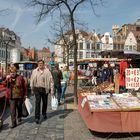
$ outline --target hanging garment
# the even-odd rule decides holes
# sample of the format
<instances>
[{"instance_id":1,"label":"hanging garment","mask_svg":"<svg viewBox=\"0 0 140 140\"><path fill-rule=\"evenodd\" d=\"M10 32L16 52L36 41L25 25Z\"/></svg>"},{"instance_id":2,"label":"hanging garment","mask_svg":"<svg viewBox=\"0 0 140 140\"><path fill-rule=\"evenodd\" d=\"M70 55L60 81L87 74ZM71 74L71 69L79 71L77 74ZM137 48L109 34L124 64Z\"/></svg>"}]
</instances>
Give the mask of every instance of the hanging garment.
<instances>
[{"instance_id":1,"label":"hanging garment","mask_svg":"<svg viewBox=\"0 0 140 140\"><path fill-rule=\"evenodd\" d=\"M120 83L119 81L120 85L120 86L124 87L125 85L125 69L129 67L129 66L128 62L123 60L123 61L120 62Z\"/></svg>"}]
</instances>

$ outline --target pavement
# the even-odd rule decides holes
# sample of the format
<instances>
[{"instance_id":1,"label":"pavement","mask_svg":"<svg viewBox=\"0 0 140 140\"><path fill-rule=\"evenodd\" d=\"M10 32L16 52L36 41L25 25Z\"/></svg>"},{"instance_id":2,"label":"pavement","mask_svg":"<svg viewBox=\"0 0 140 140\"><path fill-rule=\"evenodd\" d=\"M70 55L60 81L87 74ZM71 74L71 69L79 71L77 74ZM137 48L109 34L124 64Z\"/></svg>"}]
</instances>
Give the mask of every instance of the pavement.
<instances>
[{"instance_id":1,"label":"pavement","mask_svg":"<svg viewBox=\"0 0 140 140\"><path fill-rule=\"evenodd\" d=\"M2 129L0 131L0 140L104 140L108 139L113 140L140 140L140 133L132 133L134 134L127 133L123 134L121 133L117 134L111 133L99 133L91 131L87 128L79 113L77 109L77 106L73 104L73 88L74 87L70 86L67 88L66 95L66 99L65 104L59 106L58 110L54 111L52 111L50 103L50 98L49 96L48 111L48 115L47 113L48 119L44 121L42 117L41 119L41 123L40 124L36 124L34 120L34 110L31 115L26 118L23 118L23 119L22 123L17 126L16 128L12 129L10 127L11 123L9 109L8 105L4 116L4 125ZM30 99L34 107L34 98L33 95ZM3 106L0 100L0 114Z\"/></svg>"},{"instance_id":2,"label":"pavement","mask_svg":"<svg viewBox=\"0 0 140 140\"><path fill-rule=\"evenodd\" d=\"M0 132L0 140L64 140L64 105L59 106L58 110L54 111L51 110L50 99L50 97L49 96L48 112L47 114L48 118L47 120L43 120L43 118L41 118L41 124L36 124L35 121L34 116L34 112L29 116L27 118L23 118L22 123L20 124L16 127L12 129L10 128L11 124L9 109L9 107L7 107L4 118L4 125L1 131ZM30 98L33 105L34 107L34 98L33 96Z\"/></svg>"}]
</instances>

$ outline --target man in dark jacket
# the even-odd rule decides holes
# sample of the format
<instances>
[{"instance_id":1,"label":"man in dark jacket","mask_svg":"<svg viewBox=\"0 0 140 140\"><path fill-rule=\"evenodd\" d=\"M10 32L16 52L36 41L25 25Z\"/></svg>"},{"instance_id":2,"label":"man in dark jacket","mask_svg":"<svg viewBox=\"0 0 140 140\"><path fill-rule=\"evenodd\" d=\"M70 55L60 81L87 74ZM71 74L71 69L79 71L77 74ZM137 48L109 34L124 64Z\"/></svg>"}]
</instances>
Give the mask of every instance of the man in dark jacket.
<instances>
[{"instance_id":1,"label":"man in dark jacket","mask_svg":"<svg viewBox=\"0 0 140 140\"><path fill-rule=\"evenodd\" d=\"M54 81L54 94L55 96L57 92L58 105L59 104L60 106L61 89L61 81L63 78L63 76L61 70L60 71L59 66L57 63L51 72L52 72L52 74Z\"/></svg>"}]
</instances>

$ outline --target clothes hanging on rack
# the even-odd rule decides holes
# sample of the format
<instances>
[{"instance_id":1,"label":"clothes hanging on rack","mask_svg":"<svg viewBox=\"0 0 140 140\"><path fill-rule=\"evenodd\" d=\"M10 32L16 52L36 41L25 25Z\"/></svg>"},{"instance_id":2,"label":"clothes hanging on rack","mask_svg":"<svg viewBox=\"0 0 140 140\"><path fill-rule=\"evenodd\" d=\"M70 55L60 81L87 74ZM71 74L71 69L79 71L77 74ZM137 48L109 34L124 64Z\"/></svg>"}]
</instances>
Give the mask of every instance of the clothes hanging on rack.
<instances>
[{"instance_id":1,"label":"clothes hanging on rack","mask_svg":"<svg viewBox=\"0 0 140 140\"><path fill-rule=\"evenodd\" d=\"M122 60L120 63L120 83L119 81L120 85L120 86L125 87L125 69L129 67L129 65L127 61L126 60Z\"/></svg>"}]
</instances>

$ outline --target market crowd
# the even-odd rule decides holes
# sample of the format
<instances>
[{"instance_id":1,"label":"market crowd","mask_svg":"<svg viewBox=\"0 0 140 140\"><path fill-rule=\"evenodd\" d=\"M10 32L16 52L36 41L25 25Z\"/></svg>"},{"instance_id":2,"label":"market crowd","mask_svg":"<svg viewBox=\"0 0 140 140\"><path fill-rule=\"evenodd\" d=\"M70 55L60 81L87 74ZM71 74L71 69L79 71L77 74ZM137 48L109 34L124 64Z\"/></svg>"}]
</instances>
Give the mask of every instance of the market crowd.
<instances>
[{"instance_id":1,"label":"market crowd","mask_svg":"<svg viewBox=\"0 0 140 140\"><path fill-rule=\"evenodd\" d=\"M2 83L6 88L6 99L9 103L10 107L11 121L11 128L15 128L16 126L22 122L23 112L23 105L27 97L31 95L35 96L35 121L38 125L39 124L41 119L40 119L42 114L43 119L47 120L47 112L48 98L48 94L51 94L50 98L54 96L57 100L58 102L58 106L64 103L65 97L65 93L68 83L70 76L67 66L64 66L60 71L58 63L57 65L56 63L54 67L50 67L48 66L46 67L44 62L42 59L37 61L38 65L37 68L33 69L31 76L29 80L30 81L29 85L31 90L29 94L28 90L28 79L18 72L15 66L13 64L9 69L9 73L2 82Z\"/></svg>"}]
</instances>

